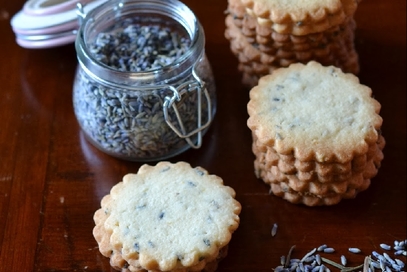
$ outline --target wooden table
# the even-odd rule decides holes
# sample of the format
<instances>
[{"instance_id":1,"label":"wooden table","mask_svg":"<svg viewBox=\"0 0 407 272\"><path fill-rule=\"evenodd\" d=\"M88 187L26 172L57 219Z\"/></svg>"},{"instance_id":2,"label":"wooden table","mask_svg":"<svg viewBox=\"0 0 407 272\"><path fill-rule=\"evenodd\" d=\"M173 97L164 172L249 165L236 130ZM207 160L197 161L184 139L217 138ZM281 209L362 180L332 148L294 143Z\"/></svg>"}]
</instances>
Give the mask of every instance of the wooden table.
<instances>
[{"instance_id":1,"label":"wooden table","mask_svg":"<svg viewBox=\"0 0 407 272\"><path fill-rule=\"evenodd\" d=\"M217 84L218 100L218 111L212 126L205 136L202 148L185 152L169 161L186 161L195 166L201 166L224 179L224 183L234 188L242 205L241 224L232 237L228 256L220 264L218 271L270 271L280 264L280 256L286 255L291 245L297 245L292 256L301 258L308 251L323 244L335 248L336 252L326 256L338 263L341 255L346 255L350 266L362 264L364 257L374 250L381 252L380 244L406 239L406 0L383 1L377 0L362 1L355 16L358 25L355 43L360 56L361 71L359 76L362 83L372 88L375 98L382 104L383 134L387 143L384 151L385 157L378 175L372 181L370 188L351 200L345 200L334 206L314 208L293 204L269 194L269 188L254 176L250 132L246 125L247 115L248 90L240 83L236 59L230 51L228 42L224 37L226 0L211 0L203 1L185 0L203 24L207 38L207 54L212 64ZM112 271L108 259L100 254L92 234L94 212L99 207L101 198L127 173L137 171L141 164L116 159L98 151L84 139L74 115L71 98L73 77L77 63L74 45L48 49L25 49L16 44L9 20L22 6L24 2L0 0L0 78L0 271ZM348 252L348 247L359 247L363 253L353 254ZM280 227L273 238L270 231L275 222ZM334 267L330 271L340 271Z\"/></svg>"}]
</instances>

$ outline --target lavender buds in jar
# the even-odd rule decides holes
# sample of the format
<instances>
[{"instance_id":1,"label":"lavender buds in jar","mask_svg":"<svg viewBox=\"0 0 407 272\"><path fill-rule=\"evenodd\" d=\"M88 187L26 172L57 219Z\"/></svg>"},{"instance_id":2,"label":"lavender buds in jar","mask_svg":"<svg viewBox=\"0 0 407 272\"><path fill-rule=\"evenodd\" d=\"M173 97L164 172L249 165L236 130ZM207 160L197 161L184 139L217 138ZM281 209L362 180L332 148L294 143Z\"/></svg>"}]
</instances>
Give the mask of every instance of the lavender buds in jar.
<instances>
[{"instance_id":1,"label":"lavender buds in jar","mask_svg":"<svg viewBox=\"0 0 407 272\"><path fill-rule=\"evenodd\" d=\"M204 45L205 39L202 27L191 10L179 1L173 0L130 0L125 2L109 1L86 14L81 14L83 18L75 44L79 63L76 73L73 90L73 104L76 117L87 139L105 153L123 159L137 161L151 161L165 159L176 155L192 147L200 148L203 135L207 130L216 112L216 93L214 80L209 61L206 58ZM77 5L80 14L81 5Z\"/></svg>"}]
</instances>

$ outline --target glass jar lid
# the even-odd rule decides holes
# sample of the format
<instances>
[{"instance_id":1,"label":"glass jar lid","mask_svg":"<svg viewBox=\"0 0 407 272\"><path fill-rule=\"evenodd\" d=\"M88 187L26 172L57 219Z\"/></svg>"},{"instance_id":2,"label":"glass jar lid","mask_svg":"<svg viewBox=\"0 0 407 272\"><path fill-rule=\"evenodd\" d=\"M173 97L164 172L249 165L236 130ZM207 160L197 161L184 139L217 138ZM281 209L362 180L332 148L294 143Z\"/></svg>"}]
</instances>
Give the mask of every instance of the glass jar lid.
<instances>
[{"instance_id":1,"label":"glass jar lid","mask_svg":"<svg viewBox=\"0 0 407 272\"><path fill-rule=\"evenodd\" d=\"M10 22L13 30L16 36L16 42L21 46L27 48L46 48L64 45L75 42L78 27L79 29L78 17L76 8L77 0L29 0L24 5L22 9L13 16ZM82 2L86 4L84 8L87 13L108 0L83 0Z\"/></svg>"}]
</instances>

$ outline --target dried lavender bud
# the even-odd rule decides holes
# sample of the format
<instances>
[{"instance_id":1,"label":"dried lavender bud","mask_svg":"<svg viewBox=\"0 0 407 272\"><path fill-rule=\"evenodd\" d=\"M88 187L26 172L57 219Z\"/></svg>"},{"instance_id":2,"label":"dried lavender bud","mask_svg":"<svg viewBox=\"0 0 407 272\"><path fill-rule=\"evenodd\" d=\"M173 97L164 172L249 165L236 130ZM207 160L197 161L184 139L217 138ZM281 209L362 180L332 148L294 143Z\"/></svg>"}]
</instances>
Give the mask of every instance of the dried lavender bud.
<instances>
[{"instance_id":1,"label":"dried lavender bud","mask_svg":"<svg viewBox=\"0 0 407 272\"><path fill-rule=\"evenodd\" d=\"M334 248L326 248L322 251L325 253L331 253L335 252Z\"/></svg>"},{"instance_id":2,"label":"dried lavender bud","mask_svg":"<svg viewBox=\"0 0 407 272\"><path fill-rule=\"evenodd\" d=\"M379 245L381 246L380 247L385 250L391 250L391 246L383 243Z\"/></svg>"},{"instance_id":3,"label":"dried lavender bud","mask_svg":"<svg viewBox=\"0 0 407 272\"><path fill-rule=\"evenodd\" d=\"M325 244L322 245L317 248L317 251L321 252L322 251L326 248L327 248L327 245Z\"/></svg>"},{"instance_id":4,"label":"dried lavender bud","mask_svg":"<svg viewBox=\"0 0 407 272\"><path fill-rule=\"evenodd\" d=\"M150 89L146 90L142 87L125 85L116 87L105 85L87 74L83 69L79 69L75 78L74 91L74 105L75 113L80 124L87 137L97 146L104 151L112 155L127 159L146 160L156 159L177 154L188 148L187 140L180 137L168 126L164 117L163 103L168 97L172 97L174 93L170 88L162 87L154 88L155 82L149 83ZM99 33L93 44L89 45L90 53L104 65L118 71L129 72L152 71L170 65L185 54L191 46L191 41L187 32L172 26L157 23L148 25L139 23L138 18L130 18L119 22L107 32ZM199 98L199 94L189 84L179 92L183 92L181 101L175 103L178 113L171 107L168 111L168 120L180 131L191 132L197 129L198 118L197 109L201 108L201 124L206 124L210 113L214 108L214 102L211 106L202 94ZM215 88L209 61L204 57L197 61L196 72L209 93L212 102L216 99L214 94ZM177 84L187 83L196 79L189 73L187 73L177 80ZM196 141L197 137L193 135L191 142ZM179 115L184 125L179 125Z\"/></svg>"},{"instance_id":5,"label":"dried lavender bud","mask_svg":"<svg viewBox=\"0 0 407 272\"><path fill-rule=\"evenodd\" d=\"M358 248L349 248L349 250L348 248L349 252L354 253L359 253L362 251Z\"/></svg>"},{"instance_id":6,"label":"dried lavender bud","mask_svg":"<svg viewBox=\"0 0 407 272\"><path fill-rule=\"evenodd\" d=\"M391 263L392 264L396 263L395 262L387 253L383 253L383 255L387 261Z\"/></svg>"},{"instance_id":7,"label":"dried lavender bud","mask_svg":"<svg viewBox=\"0 0 407 272\"><path fill-rule=\"evenodd\" d=\"M316 254L316 263L317 261L318 265L321 265L322 262L321 257L319 254Z\"/></svg>"},{"instance_id":8,"label":"dried lavender bud","mask_svg":"<svg viewBox=\"0 0 407 272\"><path fill-rule=\"evenodd\" d=\"M402 250L405 248L402 246L397 245L392 248L395 250Z\"/></svg>"},{"instance_id":9,"label":"dried lavender bud","mask_svg":"<svg viewBox=\"0 0 407 272\"><path fill-rule=\"evenodd\" d=\"M91 52L97 60L110 67L120 71L131 72L149 71L162 68L173 63L187 52L192 41L185 35L181 35L178 31L174 31L168 27L157 25L144 25L127 20L121 24L125 26L117 26L113 31L99 33L94 43L90 47Z\"/></svg>"},{"instance_id":10,"label":"dried lavender bud","mask_svg":"<svg viewBox=\"0 0 407 272\"><path fill-rule=\"evenodd\" d=\"M280 257L280 264L284 266L286 261L285 256L284 255Z\"/></svg>"},{"instance_id":11,"label":"dried lavender bud","mask_svg":"<svg viewBox=\"0 0 407 272\"><path fill-rule=\"evenodd\" d=\"M396 259L395 260L396 264L402 267L404 267L405 263L404 265L404 262L400 261L402 260Z\"/></svg>"},{"instance_id":12,"label":"dried lavender bud","mask_svg":"<svg viewBox=\"0 0 407 272\"><path fill-rule=\"evenodd\" d=\"M366 256L363 264L353 267L347 267L347 260L345 255L341 255L341 259L340 264L326 258L322 257L318 254L313 255L317 251L322 251L328 253L334 252L334 249L324 244L317 248L315 248L306 254L301 260L293 259L290 263L290 271L303 272L323 272L330 272L329 268L323 265L324 263L328 264L338 269L342 272L365 271L375 272L379 270L386 272L404 272L405 263L399 259L393 259L389 254L385 252L381 254L373 250L371 256ZM394 254L401 251L405 252L405 241L400 242L396 241L394 243ZM351 247L347 249L352 253L361 253L360 249L355 247ZM386 244L381 244L380 247L386 250ZM403 249L397 250L399 247L403 247Z\"/></svg>"},{"instance_id":13,"label":"dried lavender bud","mask_svg":"<svg viewBox=\"0 0 407 272\"><path fill-rule=\"evenodd\" d=\"M343 255L341 255L341 264L344 266L348 265L347 264L347 260L345 256Z\"/></svg>"},{"instance_id":14,"label":"dried lavender bud","mask_svg":"<svg viewBox=\"0 0 407 272\"><path fill-rule=\"evenodd\" d=\"M275 236L277 232L278 226L276 223L274 223L271 231L271 235L274 237Z\"/></svg>"},{"instance_id":15,"label":"dried lavender bud","mask_svg":"<svg viewBox=\"0 0 407 272\"><path fill-rule=\"evenodd\" d=\"M316 251L317 250L315 247L314 249L307 253L301 260L301 262L305 261L308 257L312 256Z\"/></svg>"}]
</instances>

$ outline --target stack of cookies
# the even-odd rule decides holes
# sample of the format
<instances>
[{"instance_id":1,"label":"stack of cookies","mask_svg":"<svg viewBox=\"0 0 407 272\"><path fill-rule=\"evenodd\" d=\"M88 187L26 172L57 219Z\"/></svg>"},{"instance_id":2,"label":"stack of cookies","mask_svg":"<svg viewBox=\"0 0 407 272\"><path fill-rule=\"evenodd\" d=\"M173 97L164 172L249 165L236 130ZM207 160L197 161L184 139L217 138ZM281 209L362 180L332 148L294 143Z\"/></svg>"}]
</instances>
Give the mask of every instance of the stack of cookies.
<instances>
[{"instance_id":1,"label":"stack of cookies","mask_svg":"<svg viewBox=\"0 0 407 272\"><path fill-rule=\"evenodd\" d=\"M252 132L255 158L254 166L256 175L272 187L270 192L293 203L301 203L308 206L331 205L339 203L343 199L354 198L360 192L368 189L371 180L377 173L382 161L385 141L380 132L382 120L379 114L381 106L372 96L371 88L359 83L359 79L351 73L343 73L339 68L332 66L323 66L313 60L305 64L297 63L285 68L276 69L272 74L262 77L259 82L250 92L250 100L247 107L249 115L247 123Z\"/></svg>"},{"instance_id":2,"label":"stack of cookies","mask_svg":"<svg viewBox=\"0 0 407 272\"><path fill-rule=\"evenodd\" d=\"M108 195L104 196L101 202L101 208L96 211L94 217L95 225L93 234L103 255L110 258L111 266L115 269L124 272L169 271L178 272L197 271L212 272L216 270L219 261L227 255L228 244L234 231L238 228L241 205L235 198L235 191L230 187L224 185L220 177L208 174L206 170L200 167L192 168L187 162L180 162L173 164L169 162L159 162L156 166L143 165L136 174L127 174L120 183L116 184Z\"/></svg>"},{"instance_id":3,"label":"stack of cookies","mask_svg":"<svg viewBox=\"0 0 407 272\"><path fill-rule=\"evenodd\" d=\"M295 62L305 63L314 60L324 65L332 65L340 68L345 72L357 74L359 69L358 55L354 46L355 21L353 17L358 5L358 0L334 0L330 1L316 0L299 1L271 0L228 0L228 5L225 36L230 42L231 51L237 56L239 62L238 69L242 72L244 84L250 87L255 86L261 76L269 74L277 68L286 67Z\"/></svg>"}]
</instances>

